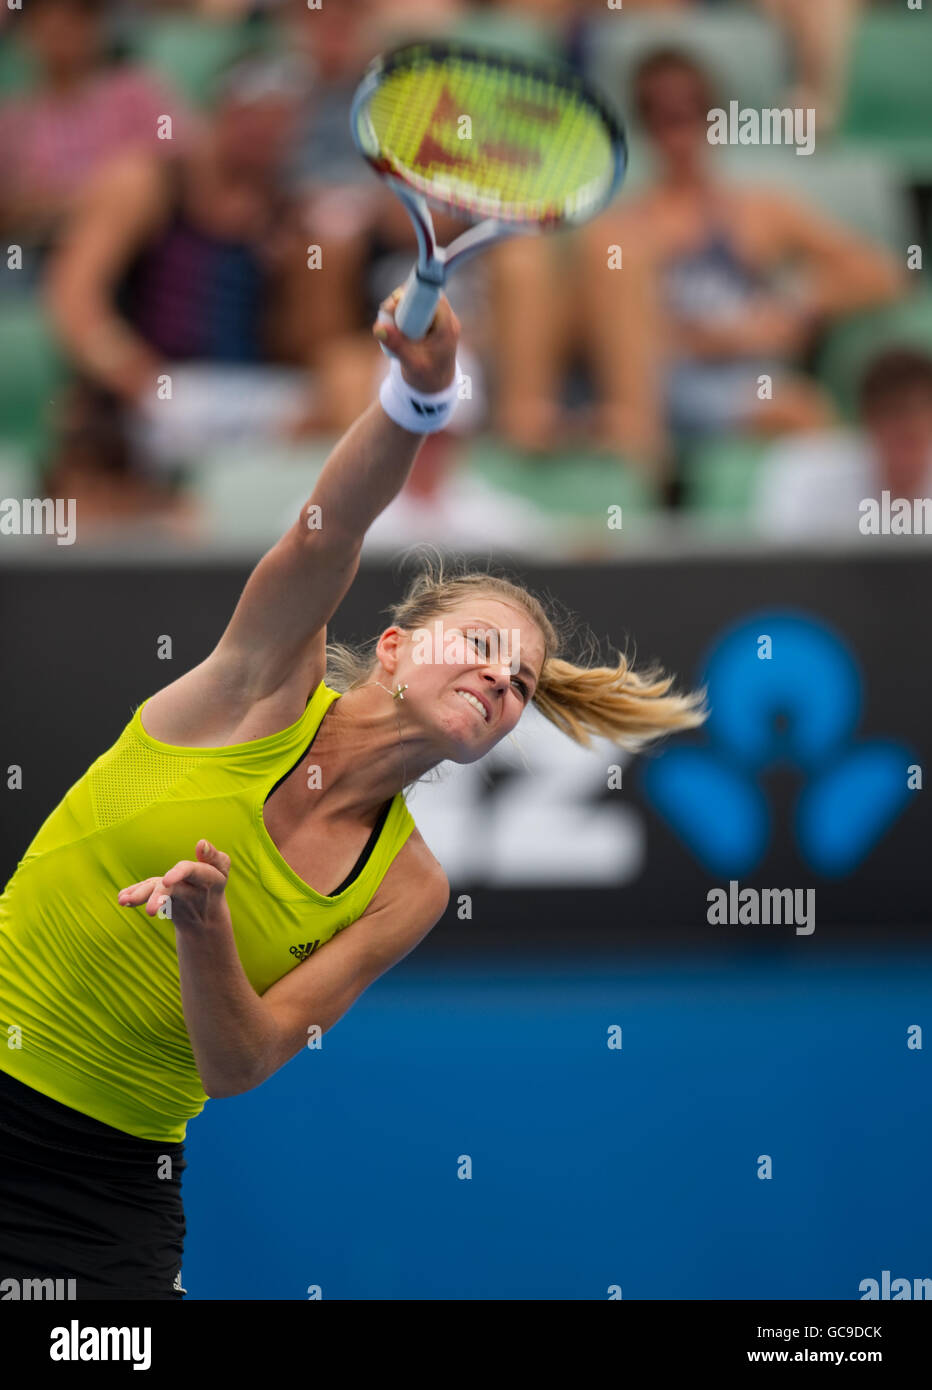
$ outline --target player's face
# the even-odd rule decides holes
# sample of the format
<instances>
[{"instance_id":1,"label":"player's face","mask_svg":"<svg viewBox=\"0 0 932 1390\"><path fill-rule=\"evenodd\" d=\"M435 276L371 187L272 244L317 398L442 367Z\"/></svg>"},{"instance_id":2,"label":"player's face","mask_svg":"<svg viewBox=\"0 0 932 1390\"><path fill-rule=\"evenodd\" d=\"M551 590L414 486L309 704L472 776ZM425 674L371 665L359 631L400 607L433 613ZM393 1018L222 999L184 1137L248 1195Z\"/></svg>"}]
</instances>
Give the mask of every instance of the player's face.
<instances>
[{"instance_id":1,"label":"player's face","mask_svg":"<svg viewBox=\"0 0 932 1390\"><path fill-rule=\"evenodd\" d=\"M475 762L514 728L533 697L545 655L544 638L526 611L493 599L478 598L406 634L392 681L409 685L404 694L406 711L437 744L440 757L462 763Z\"/></svg>"}]
</instances>

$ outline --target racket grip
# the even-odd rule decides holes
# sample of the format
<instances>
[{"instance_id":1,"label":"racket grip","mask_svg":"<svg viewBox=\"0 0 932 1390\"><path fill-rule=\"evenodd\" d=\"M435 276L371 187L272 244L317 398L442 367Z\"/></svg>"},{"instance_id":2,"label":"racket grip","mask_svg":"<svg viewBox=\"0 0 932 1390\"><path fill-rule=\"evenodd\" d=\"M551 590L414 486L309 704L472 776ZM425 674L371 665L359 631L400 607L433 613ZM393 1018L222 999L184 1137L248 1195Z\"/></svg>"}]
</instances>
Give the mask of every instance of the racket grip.
<instances>
[{"instance_id":1,"label":"racket grip","mask_svg":"<svg viewBox=\"0 0 932 1390\"><path fill-rule=\"evenodd\" d=\"M443 285L419 279L415 268L409 276L402 295L396 307L394 316L396 325L403 335L414 340L420 340L426 335L432 323Z\"/></svg>"}]
</instances>

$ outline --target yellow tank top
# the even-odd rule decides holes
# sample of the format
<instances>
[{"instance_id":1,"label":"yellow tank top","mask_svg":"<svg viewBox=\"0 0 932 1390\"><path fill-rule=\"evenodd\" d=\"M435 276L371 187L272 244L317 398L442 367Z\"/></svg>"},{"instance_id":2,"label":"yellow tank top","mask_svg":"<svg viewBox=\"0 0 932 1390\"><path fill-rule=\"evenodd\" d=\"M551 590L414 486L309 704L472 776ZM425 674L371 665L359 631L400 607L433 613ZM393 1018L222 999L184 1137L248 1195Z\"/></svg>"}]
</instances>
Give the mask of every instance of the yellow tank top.
<instances>
[{"instance_id":1,"label":"yellow tank top","mask_svg":"<svg viewBox=\"0 0 932 1390\"><path fill-rule=\"evenodd\" d=\"M174 930L171 921L117 905L120 888L164 872L179 859L194 859L197 840L204 837L232 856L227 894L238 953L251 984L261 994L363 913L415 824L400 793L396 795L366 863L344 890L329 898L309 887L283 859L265 828L261 808L275 785L303 759L328 707L340 694L321 681L297 722L274 735L223 748L187 748L159 743L142 728L140 706L116 743L92 764L43 824L0 898L0 1069L45 1095L117 1129L144 1139L178 1142L207 1099L199 1079L183 1016Z\"/></svg>"}]
</instances>

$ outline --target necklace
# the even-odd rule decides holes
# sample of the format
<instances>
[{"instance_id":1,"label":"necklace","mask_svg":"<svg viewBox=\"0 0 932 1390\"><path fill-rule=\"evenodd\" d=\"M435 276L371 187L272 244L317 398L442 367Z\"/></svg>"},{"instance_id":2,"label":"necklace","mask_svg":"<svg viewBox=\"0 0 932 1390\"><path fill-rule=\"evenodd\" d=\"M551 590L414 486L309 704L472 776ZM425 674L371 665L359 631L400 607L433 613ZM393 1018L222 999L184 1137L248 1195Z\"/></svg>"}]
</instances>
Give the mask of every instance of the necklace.
<instances>
[{"instance_id":1,"label":"necklace","mask_svg":"<svg viewBox=\"0 0 932 1390\"><path fill-rule=\"evenodd\" d=\"M398 684L393 692L378 681L367 683L377 685L391 695L396 705L396 712L399 742L401 748L403 761L403 781L402 792L403 800L407 805L407 767L405 751L401 728L400 713L397 706L404 698L404 693L408 688L407 684Z\"/></svg>"}]
</instances>

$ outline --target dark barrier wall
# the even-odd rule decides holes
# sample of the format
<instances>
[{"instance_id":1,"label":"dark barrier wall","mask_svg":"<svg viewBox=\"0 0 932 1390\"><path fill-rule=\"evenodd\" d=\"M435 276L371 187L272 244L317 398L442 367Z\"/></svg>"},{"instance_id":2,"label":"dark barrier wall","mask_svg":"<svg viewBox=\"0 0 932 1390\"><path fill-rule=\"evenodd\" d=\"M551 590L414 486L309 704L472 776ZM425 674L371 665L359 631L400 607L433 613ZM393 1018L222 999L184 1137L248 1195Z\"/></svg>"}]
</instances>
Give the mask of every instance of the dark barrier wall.
<instances>
[{"instance_id":1,"label":"dark barrier wall","mask_svg":"<svg viewBox=\"0 0 932 1390\"><path fill-rule=\"evenodd\" d=\"M600 639L636 648L639 661L660 660L686 683L709 679L714 714L708 728L630 763L605 746L580 754L539 719L530 769L500 766L470 771L468 816L448 825L461 793L455 779L427 789L422 829L450 873L454 896L444 924L423 948L435 952L465 944L573 944L584 936L604 943L663 942L684 934L704 944L746 944L749 934L781 942L802 934L792 926L712 925L707 919L709 890L720 887L816 890L815 940L824 945L846 929L888 940L900 933L918 940L930 918L930 794L920 786L928 765L932 660L928 616L932 561L919 551L887 551L861 559L760 558L522 570L530 586L553 594L583 618ZM0 569L4 655L1 870L5 881L47 813L94 758L113 742L139 702L204 657L219 637L248 573L248 564L128 567L53 566ZM379 629L382 611L402 588L403 575L369 566L360 573L330 632L335 638L364 638ZM22 789L9 789L7 768L22 767ZM158 659L159 641L171 637L172 659ZM621 787L610 786L612 764L621 769ZM422 824L420 788L411 807Z\"/></svg>"}]
</instances>

